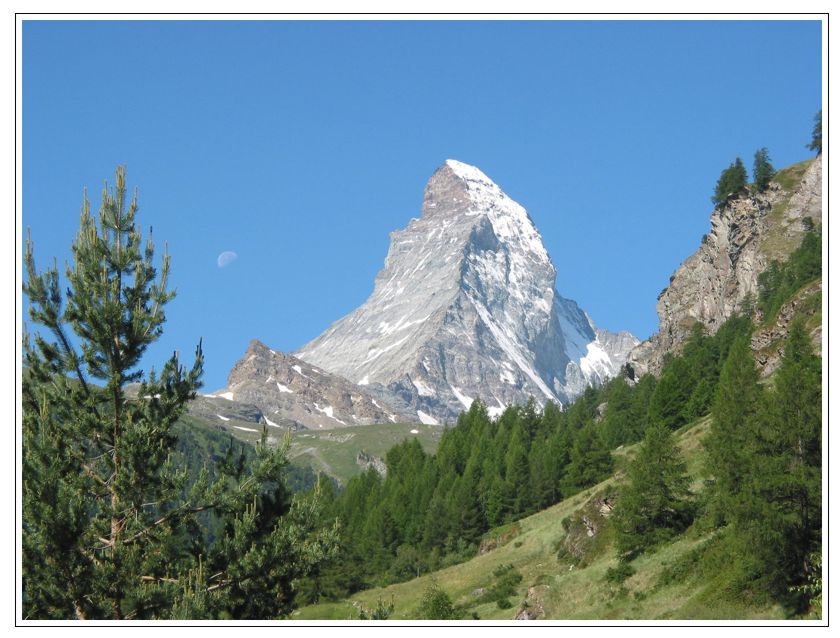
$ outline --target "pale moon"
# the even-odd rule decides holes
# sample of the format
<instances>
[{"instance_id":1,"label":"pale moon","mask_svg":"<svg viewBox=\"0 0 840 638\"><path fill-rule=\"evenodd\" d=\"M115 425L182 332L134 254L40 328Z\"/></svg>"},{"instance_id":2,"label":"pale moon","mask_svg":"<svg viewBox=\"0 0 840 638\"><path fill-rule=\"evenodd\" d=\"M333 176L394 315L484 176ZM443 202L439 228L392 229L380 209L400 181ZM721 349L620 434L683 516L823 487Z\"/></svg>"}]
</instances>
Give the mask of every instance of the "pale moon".
<instances>
[{"instance_id":1,"label":"pale moon","mask_svg":"<svg viewBox=\"0 0 840 638\"><path fill-rule=\"evenodd\" d=\"M237 253L230 251L224 251L218 256L217 261L218 267L222 268L226 266L235 261L238 257Z\"/></svg>"}]
</instances>

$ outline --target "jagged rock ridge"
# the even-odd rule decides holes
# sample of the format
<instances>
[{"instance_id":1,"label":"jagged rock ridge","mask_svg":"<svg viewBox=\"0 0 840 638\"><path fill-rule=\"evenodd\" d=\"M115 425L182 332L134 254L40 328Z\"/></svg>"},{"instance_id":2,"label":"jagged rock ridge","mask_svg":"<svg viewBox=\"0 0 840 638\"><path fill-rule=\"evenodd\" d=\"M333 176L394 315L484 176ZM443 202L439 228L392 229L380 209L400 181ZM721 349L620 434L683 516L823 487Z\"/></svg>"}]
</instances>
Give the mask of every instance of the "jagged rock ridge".
<instances>
[{"instance_id":1,"label":"jagged rock ridge","mask_svg":"<svg viewBox=\"0 0 840 638\"><path fill-rule=\"evenodd\" d=\"M260 420L270 428L283 427L325 429L340 427L412 420L412 414L407 415L384 401L373 397L359 386L288 354L275 351L254 339L242 358L234 367L229 375L227 386L224 390L204 397L225 399L255 406L263 413Z\"/></svg>"},{"instance_id":2,"label":"jagged rock ridge","mask_svg":"<svg viewBox=\"0 0 840 638\"><path fill-rule=\"evenodd\" d=\"M758 295L758 277L774 259L784 259L798 246L809 223L820 224L822 219L822 186L821 155L812 160L785 170L789 175L795 170L796 180L786 187L777 181L772 181L768 192L757 194L743 194L732 198L711 214L711 231L704 238L699 249L684 262L672 276L669 286L658 297L657 310L660 321L659 332L636 348L630 355L630 361L637 373L660 373L665 354L678 351L690 333L692 325L699 321L713 334L749 297Z\"/></svg>"},{"instance_id":3,"label":"jagged rock ridge","mask_svg":"<svg viewBox=\"0 0 840 638\"><path fill-rule=\"evenodd\" d=\"M500 413L508 403L522 403L532 396L542 405L547 401L569 402L589 384L596 384L615 374L638 341L628 333L614 334L598 329L576 303L557 294L555 269L527 212L478 169L450 159L433 174L426 187L421 218L412 220L406 229L393 232L385 266L376 277L374 291L365 303L297 352L295 356L366 387L386 388L408 406L422 422L431 423L453 418L480 395L493 415Z\"/></svg>"}]
</instances>

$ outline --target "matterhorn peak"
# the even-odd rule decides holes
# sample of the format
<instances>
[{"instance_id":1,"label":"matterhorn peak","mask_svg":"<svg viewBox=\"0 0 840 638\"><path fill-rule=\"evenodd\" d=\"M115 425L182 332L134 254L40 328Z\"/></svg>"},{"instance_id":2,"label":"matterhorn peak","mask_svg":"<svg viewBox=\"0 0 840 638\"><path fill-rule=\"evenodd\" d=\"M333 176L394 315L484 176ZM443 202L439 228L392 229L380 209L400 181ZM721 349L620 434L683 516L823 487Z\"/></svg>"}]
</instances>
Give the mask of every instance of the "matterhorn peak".
<instances>
[{"instance_id":1,"label":"matterhorn peak","mask_svg":"<svg viewBox=\"0 0 840 638\"><path fill-rule=\"evenodd\" d=\"M485 174L477 167L452 159L447 159L443 165L449 168L457 176L464 180L484 184L498 188L498 186Z\"/></svg>"},{"instance_id":2,"label":"matterhorn peak","mask_svg":"<svg viewBox=\"0 0 840 638\"><path fill-rule=\"evenodd\" d=\"M365 303L296 353L299 358L360 384L384 387L413 409L423 422L451 419L480 395L491 414L498 414L510 403L523 403L532 395L541 405L548 401L568 402L590 383L599 383L618 370L626 358L626 341L608 339L574 302L563 298L555 290L556 270L528 213L478 168L450 158L432 176L425 187L421 218L413 218L405 229L393 232L383 270L377 275L373 292ZM621 347L611 352L602 344L621 343Z\"/></svg>"}]
</instances>

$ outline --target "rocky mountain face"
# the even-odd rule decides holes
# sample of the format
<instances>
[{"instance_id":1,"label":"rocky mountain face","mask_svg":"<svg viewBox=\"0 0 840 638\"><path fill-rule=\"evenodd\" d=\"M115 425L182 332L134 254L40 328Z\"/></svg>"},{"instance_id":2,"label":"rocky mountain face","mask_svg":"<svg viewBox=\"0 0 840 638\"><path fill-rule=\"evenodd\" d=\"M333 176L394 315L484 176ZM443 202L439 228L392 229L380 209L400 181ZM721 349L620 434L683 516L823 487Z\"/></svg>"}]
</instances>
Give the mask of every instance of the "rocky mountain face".
<instances>
[{"instance_id":1,"label":"rocky mountain face","mask_svg":"<svg viewBox=\"0 0 840 638\"><path fill-rule=\"evenodd\" d=\"M557 273L527 212L478 169L450 159L428 180L420 219L412 219L406 229L393 232L385 266L376 277L374 291L363 305L328 328L324 333L295 353L299 359L345 378L381 396L395 396L391 404L410 409L412 418L430 424L453 419L479 395L493 414L499 414L507 404L525 402L532 395L540 405L549 400L567 403L589 384L596 384L617 373L638 340L628 333L613 334L599 329L575 302L562 297L555 289Z\"/></svg>"},{"instance_id":2,"label":"rocky mountain face","mask_svg":"<svg viewBox=\"0 0 840 638\"><path fill-rule=\"evenodd\" d=\"M779 367L783 353L785 340L789 332L790 326L794 319L800 317L806 319L806 326L811 323L810 318L814 316L818 309L812 302L815 295L822 292L822 282L818 281L805 287L780 308L778 315L772 325L757 330L753 335L751 341L751 348L756 354L756 360L761 377L768 377ZM817 322L811 333L812 340L817 354L821 354L822 347L822 327L821 322Z\"/></svg>"},{"instance_id":3,"label":"rocky mountain face","mask_svg":"<svg viewBox=\"0 0 840 638\"><path fill-rule=\"evenodd\" d=\"M765 193L735 196L711 214L711 231L703 238L700 248L680 266L658 298L657 311L660 321L659 332L636 348L630 355L630 361L637 373L651 372L658 375L665 353L679 351L695 322L702 322L712 335L749 297L758 295L758 277L774 259L783 260L800 244L803 235L811 224L820 225L822 218L822 157L813 159L781 171Z\"/></svg>"},{"instance_id":4,"label":"rocky mountain face","mask_svg":"<svg viewBox=\"0 0 840 638\"><path fill-rule=\"evenodd\" d=\"M223 391L203 397L215 400L212 409L216 416L226 417L224 412L216 412L221 400L221 407L225 404L254 406L262 416L255 421L264 423L270 428L293 428L328 429L346 426L416 420L416 416L396 410L382 399L378 400L357 385L288 354L274 351L255 339L250 344L243 357L234 367L229 375L227 387Z\"/></svg>"}]
</instances>

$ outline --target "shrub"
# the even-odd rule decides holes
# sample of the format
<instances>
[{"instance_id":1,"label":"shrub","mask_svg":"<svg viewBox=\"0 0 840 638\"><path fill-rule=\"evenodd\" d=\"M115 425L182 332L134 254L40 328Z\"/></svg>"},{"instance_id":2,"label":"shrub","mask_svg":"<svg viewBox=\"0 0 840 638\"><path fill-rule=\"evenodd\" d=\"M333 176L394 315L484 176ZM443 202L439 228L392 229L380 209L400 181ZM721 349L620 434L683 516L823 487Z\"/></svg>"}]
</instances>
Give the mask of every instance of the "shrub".
<instances>
[{"instance_id":1,"label":"shrub","mask_svg":"<svg viewBox=\"0 0 840 638\"><path fill-rule=\"evenodd\" d=\"M637 572L636 571L629 562L624 561L620 561L616 567L607 569L605 577L608 582L619 584L624 582L628 578Z\"/></svg>"},{"instance_id":2,"label":"shrub","mask_svg":"<svg viewBox=\"0 0 840 638\"><path fill-rule=\"evenodd\" d=\"M437 583L433 582L425 590L421 604L418 610L418 618L428 620L449 620L458 619L459 615L448 594L439 587Z\"/></svg>"}]
</instances>

